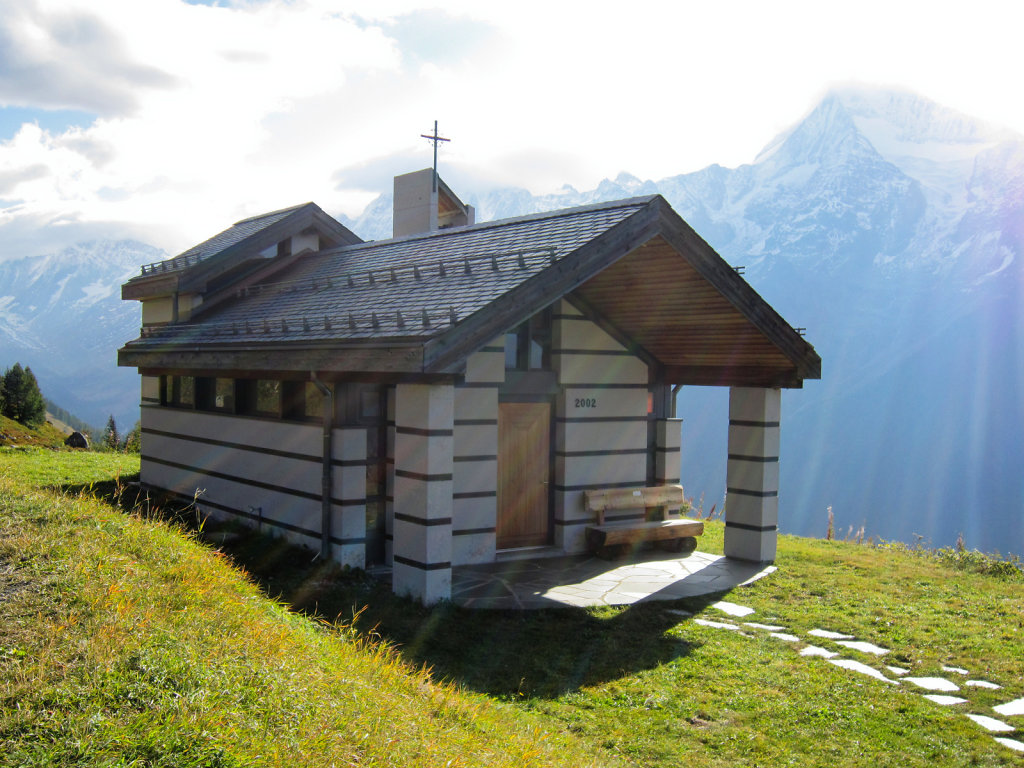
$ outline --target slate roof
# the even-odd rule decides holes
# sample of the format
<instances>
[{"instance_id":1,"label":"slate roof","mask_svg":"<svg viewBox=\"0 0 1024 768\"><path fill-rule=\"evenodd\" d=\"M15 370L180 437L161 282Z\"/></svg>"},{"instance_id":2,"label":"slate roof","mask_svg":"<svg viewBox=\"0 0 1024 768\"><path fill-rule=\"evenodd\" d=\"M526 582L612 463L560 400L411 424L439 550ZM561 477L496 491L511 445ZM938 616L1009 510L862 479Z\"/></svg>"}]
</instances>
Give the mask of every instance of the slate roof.
<instances>
[{"instance_id":1,"label":"slate roof","mask_svg":"<svg viewBox=\"0 0 1024 768\"><path fill-rule=\"evenodd\" d=\"M237 222L231 227L196 245L173 258L144 266L142 270L142 275L178 272L200 263L272 225L310 204L306 203L252 217Z\"/></svg>"},{"instance_id":2,"label":"slate roof","mask_svg":"<svg viewBox=\"0 0 1024 768\"><path fill-rule=\"evenodd\" d=\"M143 337L128 346L245 342L278 345L295 342L382 342L431 338L489 305L498 297L538 275L553 264L642 209L656 197L648 196L487 223L410 237L340 247L305 256L267 282L250 287L193 322L147 329ZM247 222L242 222L221 235L227 236ZM191 250L200 252L211 240Z\"/></svg>"},{"instance_id":3,"label":"slate roof","mask_svg":"<svg viewBox=\"0 0 1024 768\"><path fill-rule=\"evenodd\" d=\"M821 362L813 348L657 195L652 195L370 243L352 242L323 250L261 260L263 265L236 274L232 283L202 290L205 298L188 322L149 327L119 351L119 364L153 370L320 371L338 374L457 375L470 355L560 297L565 297L651 366L653 374L676 383L747 386L800 386L805 378L820 378ZM221 272L244 260L272 234L282 234L298 221L287 218L196 268L184 270L180 282L206 286L204 273L220 265Z\"/></svg>"}]
</instances>

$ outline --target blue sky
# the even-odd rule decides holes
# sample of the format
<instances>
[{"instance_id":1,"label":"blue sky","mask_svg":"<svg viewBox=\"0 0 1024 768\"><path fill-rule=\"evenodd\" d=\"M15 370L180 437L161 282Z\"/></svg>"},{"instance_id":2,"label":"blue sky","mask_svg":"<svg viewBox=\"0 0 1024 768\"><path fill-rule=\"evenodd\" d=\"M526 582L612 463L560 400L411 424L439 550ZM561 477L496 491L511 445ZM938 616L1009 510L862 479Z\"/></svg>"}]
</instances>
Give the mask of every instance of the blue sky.
<instances>
[{"instance_id":1,"label":"blue sky","mask_svg":"<svg viewBox=\"0 0 1024 768\"><path fill-rule=\"evenodd\" d=\"M651 2L409 2L402 0L248 0L199 3L180 0L0 0L0 258L44 252L87 238L134 236L175 253L247 215L312 199L332 213L356 214L400 172L430 165L430 145L418 137L439 120L442 134L452 139L441 152L442 171L466 192L508 185L547 193L567 183L583 189L624 171L655 180L717 163L731 167L750 161L773 137L807 112L829 87L850 82L908 89L970 114L1024 132L1024 101L1020 98L1019 30L1024 28L1024 2L874 2Z\"/></svg>"}]
</instances>

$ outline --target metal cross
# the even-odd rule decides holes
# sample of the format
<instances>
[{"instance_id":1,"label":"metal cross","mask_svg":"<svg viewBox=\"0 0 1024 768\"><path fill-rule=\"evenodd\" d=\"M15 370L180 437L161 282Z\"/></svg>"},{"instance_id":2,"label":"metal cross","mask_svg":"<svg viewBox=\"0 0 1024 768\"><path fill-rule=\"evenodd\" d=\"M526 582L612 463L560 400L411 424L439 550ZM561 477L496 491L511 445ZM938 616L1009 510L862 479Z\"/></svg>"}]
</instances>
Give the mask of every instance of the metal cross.
<instances>
[{"instance_id":1,"label":"metal cross","mask_svg":"<svg viewBox=\"0 0 1024 768\"><path fill-rule=\"evenodd\" d=\"M433 143L433 191L437 192L437 150L439 142L449 142L450 139L438 136L438 124L435 119L433 134L431 135L421 134L421 137L425 138Z\"/></svg>"}]
</instances>

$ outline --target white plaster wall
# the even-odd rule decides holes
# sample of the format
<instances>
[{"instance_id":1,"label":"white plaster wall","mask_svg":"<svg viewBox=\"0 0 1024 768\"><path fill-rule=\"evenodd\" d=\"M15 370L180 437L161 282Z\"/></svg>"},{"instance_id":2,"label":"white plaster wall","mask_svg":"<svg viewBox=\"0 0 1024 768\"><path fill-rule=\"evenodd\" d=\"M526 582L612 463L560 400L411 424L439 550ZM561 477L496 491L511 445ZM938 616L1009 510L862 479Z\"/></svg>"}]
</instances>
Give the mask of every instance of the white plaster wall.
<instances>
[{"instance_id":1,"label":"white plaster wall","mask_svg":"<svg viewBox=\"0 0 1024 768\"><path fill-rule=\"evenodd\" d=\"M452 565L493 561L496 552L495 537L497 513L497 428L498 388L495 380L498 375L504 376L504 354L492 352L474 354L477 364L469 367L477 380L456 388L455 395L453 515ZM495 360L500 366L500 372L495 371Z\"/></svg>"},{"instance_id":2,"label":"white plaster wall","mask_svg":"<svg viewBox=\"0 0 1024 768\"><path fill-rule=\"evenodd\" d=\"M299 234L292 237L292 253L299 253L305 249L309 249L315 251L319 251L319 235L315 232L307 234Z\"/></svg>"},{"instance_id":3,"label":"white plaster wall","mask_svg":"<svg viewBox=\"0 0 1024 768\"><path fill-rule=\"evenodd\" d=\"M450 597L450 574L452 555L452 507L454 431L454 387L449 384L398 384L395 389L395 433L393 555L392 583L395 593L408 595L427 604Z\"/></svg>"},{"instance_id":4,"label":"white plaster wall","mask_svg":"<svg viewBox=\"0 0 1024 768\"><path fill-rule=\"evenodd\" d=\"M160 400L160 376L148 376L144 375L140 377L141 379L141 404L159 404Z\"/></svg>"},{"instance_id":5,"label":"white plaster wall","mask_svg":"<svg viewBox=\"0 0 1024 768\"><path fill-rule=\"evenodd\" d=\"M142 301L142 325L146 326L154 324L169 323L173 320L173 298L169 296L149 299Z\"/></svg>"},{"instance_id":6,"label":"white plaster wall","mask_svg":"<svg viewBox=\"0 0 1024 768\"><path fill-rule=\"evenodd\" d=\"M608 333L563 302L557 312L553 332L552 362L563 390L556 402L555 473L555 542L568 552L585 551L585 527L593 521L593 515L585 511L584 490L646 484L648 428L648 371L645 363L631 354ZM622 519L642 518L643 510L620 512Z\"/></svg>"},{"instance_id":7,"label":"white plaster wall","mask_svg":"<svg viewBox=\"0 0 1024 768\"><path fill-rule=\"evenodd\" d=\"M233 514L248 525L259 525L267 534L283 536L300 545L319 548L321 524L322 448L322 428L318 425L306 425L153 406L142 407L142 482L188 497L199 493L199 505L221 519ZM332 497L349 503L332 505L332 538L358 540L343 544L332 543L332 557L342 564L360 568L365 565L365 433L360 429L334 430L335 458L357 463L352 466L333 467Z\"/></svg>"},{"instance_id":8,"label":"white plaster wall","mask_svg":"<svg viewBox=\"0 0 1024 768\"><path fill-rule=\"evenodd\" d=\"M505 376L503 339L492 343L482 350L470 356L467 362L465 378L466 383L487 383L502 384Z\"/></svg>"},{"instance_id":9,"label":"white plaster wall","mask_svg":"<svg viewBox=\"0 0 1024 768\"><path fill-rule=\"evenodd\" d=\"M774 560L776 555L779 481L779 436L781 390L765 388L732 388L730 392L727 488L724 551L727 556L745 560L764 562Z\"/></svg>"}]
</instances>

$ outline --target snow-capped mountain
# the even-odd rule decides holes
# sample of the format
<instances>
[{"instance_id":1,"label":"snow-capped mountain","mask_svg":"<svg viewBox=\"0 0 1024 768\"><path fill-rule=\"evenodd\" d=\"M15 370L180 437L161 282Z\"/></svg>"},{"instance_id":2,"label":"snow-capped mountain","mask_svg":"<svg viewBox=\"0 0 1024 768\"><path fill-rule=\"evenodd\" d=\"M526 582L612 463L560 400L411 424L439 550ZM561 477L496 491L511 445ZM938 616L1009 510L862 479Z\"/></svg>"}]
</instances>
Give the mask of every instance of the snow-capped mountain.
<instances>
[{"instance_id":1,"label":"snow-capped mountain","mask_svg":"<svg viewBox=\"0 0 1024 768\"><path fill-rule=\"evenodd\" d=\"M1020 310L1024 249L1024 137L986 125L911 94L847 88L828 94L804 120L769 144L752 165L730 170L716 167L657 183L679 212L731 263L747 265L746 278L790 321L805 327L823 359L824 379L784 399L791 418L783 423L783 530L822 534L827 506L833 505L839 521L885 538L911 540L915 534L947 546L963 531L968 546L1024 553L1024 452L1017 434L1024 420L1023 390L1024 317ZM709 499L721 499L725 468L705 469L695 452L691 458ZM717 427L699 399L683 407L695 430Z\"/></svg>"},{"instance_id":2,"label":"snow-capped mountain","mask_svg":"<svg viewBox=\"0 0 1024 768\"><path fill-rule=\"evenodd\" d=\"M136 334L140 320L138 303L120 300L120 285L139 271L140 265L166 258L165 252L139 242L102 240L82 243L53 254L0 262L0 364L4 369L17 361L32 368L45 395L84 420L102 427L110 413L129 428L138 417L138 378L136 372L116 368L116 349Z\"/></svg>"}]
</instances>

